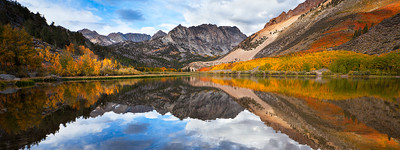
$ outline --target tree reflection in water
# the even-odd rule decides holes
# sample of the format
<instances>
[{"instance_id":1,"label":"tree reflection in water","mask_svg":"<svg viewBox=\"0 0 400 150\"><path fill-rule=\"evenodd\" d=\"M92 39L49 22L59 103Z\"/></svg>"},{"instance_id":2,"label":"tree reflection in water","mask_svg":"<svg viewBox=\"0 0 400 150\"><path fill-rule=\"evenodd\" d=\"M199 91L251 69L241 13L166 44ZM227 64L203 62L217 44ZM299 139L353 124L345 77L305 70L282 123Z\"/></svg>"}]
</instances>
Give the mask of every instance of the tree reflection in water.
<instances>
[{"instance_id":1,"label":"tree reflection in water","mask_svg":"<svg viewBox=\"0 0 400 150\"><path fill-rule=\"evenodd\" d=\"M182 130L189 131L189 126L197 132L190 132L190 138L200 134L213 133L220 134L201 141L208 141L198 146L215 142L219 145L234 145L238 148L249 148L245 141L236 140L234 135L224 135L222 130L215 130L219 126L205 123L210 121L215 123L234 118L237 119L247 109L250 115L256 114L267 127L283 133L301 144L307 144L313 148L334 149L365 149L399 148L400 122L399 104L400 98L400 79L322 79L266 78L193 77L189 78L175 78L132 80L122 80L79 82L65 82L53 84L39 84L32 88L21 89L14 93L0 95L0 149L8 149L27 148L40 143L50 134L54 134L74 123L78 120L85 120L107 116L108 112L112 112L116 114L139 114L156 113L162 118L170 115L184 123L191 122ZM269 135L270 130L264 130L258 140L272 140L264 137ZM141 126L131 126L132 133L140 129L149 129ZM226 138L226 136L233 136L227 141L209 140L215 138ZM267 148L258 145L252 148ZM183 144L174 146L189 146ZM236 145L231 142L243 144Z\"/></svg>"}]
</instances>

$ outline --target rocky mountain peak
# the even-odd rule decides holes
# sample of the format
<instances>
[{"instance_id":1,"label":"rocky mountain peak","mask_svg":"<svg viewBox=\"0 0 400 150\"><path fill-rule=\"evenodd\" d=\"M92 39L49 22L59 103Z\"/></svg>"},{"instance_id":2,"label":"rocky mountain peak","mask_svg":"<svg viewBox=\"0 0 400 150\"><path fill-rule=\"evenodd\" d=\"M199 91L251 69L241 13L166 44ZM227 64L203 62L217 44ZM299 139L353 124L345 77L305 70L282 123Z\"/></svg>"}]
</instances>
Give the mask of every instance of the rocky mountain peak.
<instances>
[{"instance_id":1,"label":"rocky mountain peak","mask_svg":"<svg viewBox=\"0 0 400 150\"><path fill-rule=\"evenodd\" d=\"M146 34L134 33L126 33L128 34L124 34L124 37L129 41L135 42L139 42L146 41L151 39L151 36Z\"/></svg>"},{"instance_id":2,"label":"rocky mountain peak","mask_svg":"<svg viewBox=\"0 0 400 150\"><path fill-rule=\"evenodd\" d=\"M90 38L94 38L100 35L95 31L93 30L94 31L85 28L85 29L80 30L77 32L79 32L86 36Z\"/></svg>"},{"instance_id":3,"label":"rocky mountain peak","mask_svg":"<svg viewBox=\"0 0 400 150\"><path fill-rule=\"evenodd\" d=\"M238 45L243 39L247 38L246 34L245 36L237 27L219 26L212 24L201 24L203 25L189 27L189 28L180 25L175 28L168 33L167 38L170 42L173 42L179 45L186 45L190 47L194 50L197 50L193 53L210 56L223 55L229 52L233 47Z\"/></svg>"},{"instance_id":4,"label":"rocky mountain peak","mask_svg":"<svg viewBox=\"0 0 400 150\"><path fill-rule=\"evenodd\" d=\"M166 33L161 30L160 30L154 34L151 38L152 40L158 38L163 37L167 35L167 33Z\"/></svg>"},{"instance_id":5,"label":"rocky mountain peak","mask_svg":"<svg viewBox=\"0 0 400 150\"><path fill-rule=\"evenodd\" d=\"M122 33L118 32L119 33L111 33L106 37L108 37L113 41L117 43L124 41L125 41L128 39L126 38L125 37Z\"/></svg>"},{"instance_id":6,"label":"rocky mountain peak","mask_svg":"<svg viewBox=\"0 0 400 150\"><path fill-rule=\"evenodd\" d=\"M103 46L107 46L113 44L122 42L126 41L139 42L150 40L151 36L146 34L134 33L130 33L124 34L120 32L112 33L106 36L98 34L95 30L92 31L88 29L84 29L77 31L83 34L83 36L90 40L93 43L98 44Z\"/></svg>"}]
</instances>

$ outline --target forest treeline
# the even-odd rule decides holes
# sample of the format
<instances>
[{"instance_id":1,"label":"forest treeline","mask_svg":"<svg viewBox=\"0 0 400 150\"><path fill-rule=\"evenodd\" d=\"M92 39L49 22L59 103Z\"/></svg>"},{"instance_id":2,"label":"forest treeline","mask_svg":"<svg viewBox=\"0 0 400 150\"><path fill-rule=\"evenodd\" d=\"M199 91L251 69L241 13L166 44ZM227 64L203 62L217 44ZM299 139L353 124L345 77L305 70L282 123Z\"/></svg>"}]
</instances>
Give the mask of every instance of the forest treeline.
<instances>
[{"instance_id":1,"label":"forest treeline","mask_svg":"<svg viewBox=\"0 0 400 150\"><path fill-rule=\"evenodd\" d=\"M63 76L82 76L105 75L117 75L136 74L141 73L132 67L127 67L122 65L115 60L106 58L100 59L88 48L82 45L79 46L71 43L60 52L52 52L49 46L45 47L44 45L36 46L33 43L33 37L28 34L24 29L14 28L10 25L0 26L0 73L4 73L16 75L20 77L37 76L45 76L51 74Z\"/></svg>"},{"instance_id":2,"label":"forest treeline","mask_svg":"<svg viewBox=\"0 0 400 150\"><path fill-rule=\"evenodd\" d=\"M260 71L305 71L307 72L324 68L329 68L333 73L347 74L351 71L364 72L368 74L383 75L400 75L400 49L389 53L379 55L370 55L358 53L350 51L324 51L312 53L296 53L284 56L263 58L242 62L231 63L214 66L211 70L215 71L218 70L226 70L230 69L233 71L250 71L256 68Z\"/></svg>"},{"instance_id":3,"label":"forest treeline","mask_svg":"<svg viewBox=\"0 0 400 150\"><path fill-rule=\"evenodd\" d=\"M9 24L14 27L23 28L27 31L28 34L38 39L42 39L44 41L58 48L62 48L66 45L72 43L76 45L84 45L89 48L92 45L81 33L77 32L72 32L60 26L55 26L53 21L49 26L46 20L41 14L37 13L33 13L27 8L22 5L16 1L4 0L0 0L0 21L1 25L5 25Z\"/></svg>"}]
</instances>

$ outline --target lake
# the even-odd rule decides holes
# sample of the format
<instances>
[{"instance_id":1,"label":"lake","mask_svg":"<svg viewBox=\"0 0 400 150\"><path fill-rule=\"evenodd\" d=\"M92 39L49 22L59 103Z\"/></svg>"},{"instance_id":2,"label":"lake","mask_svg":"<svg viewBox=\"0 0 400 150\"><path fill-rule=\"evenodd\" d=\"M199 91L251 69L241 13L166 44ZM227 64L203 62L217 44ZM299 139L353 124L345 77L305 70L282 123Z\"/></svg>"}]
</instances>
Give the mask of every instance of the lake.
<instances>
[{"instance_id":1,"label":"lake","mask_svg":"<svg viewBox=\"0 0 400 150\"><path fill-rule=\"evenodd\" d=\"M266 77L193 76L174 78L142 79L96 81L78 81L46 83L38 83L33 87L2 90L0 96L0 149L96 149L289 149L400 149L400 79L382 78L374 78L370 79L360 78L345 79L288 77Z\"/></svg>"}]
</instances>

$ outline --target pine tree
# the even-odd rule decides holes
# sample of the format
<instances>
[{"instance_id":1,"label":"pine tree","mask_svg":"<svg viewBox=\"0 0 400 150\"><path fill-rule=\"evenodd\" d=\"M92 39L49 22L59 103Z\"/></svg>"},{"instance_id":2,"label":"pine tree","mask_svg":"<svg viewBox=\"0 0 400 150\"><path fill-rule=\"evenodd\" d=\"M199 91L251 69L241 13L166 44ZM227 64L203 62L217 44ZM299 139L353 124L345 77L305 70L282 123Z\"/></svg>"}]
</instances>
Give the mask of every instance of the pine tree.
<instances>
[{"instance_id":1,"label":"pine tree","mask_svg":"<svg viewBox=\"0 0 400 150\"><path fill-rule=\"evenodd\" d=\"M368 32L368 25L366 24L362 31L362 34L364 34Z\"/></svg>"}]
</instances>

